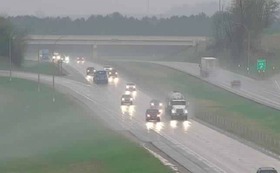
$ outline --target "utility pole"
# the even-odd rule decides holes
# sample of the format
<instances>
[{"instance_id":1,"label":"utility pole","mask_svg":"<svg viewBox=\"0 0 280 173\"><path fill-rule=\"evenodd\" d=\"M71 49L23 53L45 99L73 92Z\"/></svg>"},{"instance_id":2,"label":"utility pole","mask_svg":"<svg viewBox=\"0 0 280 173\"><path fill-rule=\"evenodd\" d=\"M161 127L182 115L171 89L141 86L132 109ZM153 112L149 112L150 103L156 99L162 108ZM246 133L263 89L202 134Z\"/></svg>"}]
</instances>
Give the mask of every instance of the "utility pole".
<instances>
[{"instance_id":1,"label":"utility pole","mask_svg":"<svg viewBox=\"0 0 280 173\"><path fill-rule=\"evenodd\" d=\"M147 0L147 14L149 17L150 13L150 0Z\"/></svg>"},{"instance_id":2,"label":"utility pole","mask_svg":"<svg viewBox=\"0 0 280 173\"><path fill-rule=\"evenodd\" d=\"M10 36L9 39L9 59L10 63L9 61L10 67L9 79L11 82L12 78L12 38L11 37L13 36Z\"/></svg>"},{"instance_id":3,"label":"utility pole","mask_svg":"<svg viewBox=\"0 0 280 173\"><path fill-rule=\"evenodd\" d=\"M40 64L40 43L38 46L38 63L37 61L38 64L38 68ZM40 92L40 73L38 69L38 92Z\"/></svg>"}]
</instances>

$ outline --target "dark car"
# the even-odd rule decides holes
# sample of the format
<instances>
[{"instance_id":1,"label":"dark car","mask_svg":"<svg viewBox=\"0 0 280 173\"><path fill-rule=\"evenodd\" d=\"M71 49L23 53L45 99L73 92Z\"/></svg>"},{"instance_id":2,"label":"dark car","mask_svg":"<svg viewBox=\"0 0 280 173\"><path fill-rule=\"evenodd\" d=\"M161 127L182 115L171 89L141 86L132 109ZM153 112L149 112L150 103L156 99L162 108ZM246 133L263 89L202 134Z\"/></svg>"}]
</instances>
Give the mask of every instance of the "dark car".
<instances>
[{"instance_id":1,"label":"dark car","mask_svg":"<svg viewBox=\"0 0 280 173\"><path fill-rule=\"evenodd\" d=\"M151 109L147 109L146 112L145 117L146 115L146 121L148 122L153 121L160 122L160 111L158 109L154 109L150 108Z\"/></svg>"},{"instance_id":2,"label":"dark car","mask_svg":"<svg viewBox=\"0 0 280 173\"><path fill-rule=\"evenodd\" d=\"M94 74L94 79L93 77L94 83L99 84L108 84L108 76L106 71L102 70L98 71L97 70Z\"/></svg>"},{"instance_id":3,"label":"dark car","mask_svg":"<svg viewBox=\"0 0 280 173\"><path fill-rule=\"evenodd\" d=\"M276 168L268 167L262 167L263 168L259 168L257 171L257 173L276 173L278 172L274 169Z\"/></svg>"},{"instance_id":4,"label":"dark car","mask_svg":"<svg viewBox=\"0 0 280 173\"><path fill-rule=\"evenodd\" d=\"M123 94L125 95L122 95L121 100L121 104L122 106L125 105L129 105L127 106L133 105L133 97L132 96L128 94Z\"/></svg>"},{"instance_id":5,"label":"dark car","mask_svg":"<svg viewBox=\"0 0 280 173\"><path fill-rule=\"evenodd\" d=\"M231 87L234 88L240 88L241 86L241 81L239 80L235 80L231 81Z\"/></svg>"},{"instance_id":6,"label":"dark car","mask_svg":"<svg viewBox=\"0 0 280 173\"><path fill-rule=\"evenodd\" d=\"M86 75L93 75L96 71L97 70L93 67L88 67L86 70Z\"/></svg>"},{"instance_id":7,"label":"dark car","mask_svg":"<svg viewBox=\"0 0 280 173\"><path fill-rule=\"evenodd\" d=\"M110 70L109 69L108 74L109 78L114 78L112 79L117 78L118 78L118 72L114 69Z\"/></svg>"}]
</instances>

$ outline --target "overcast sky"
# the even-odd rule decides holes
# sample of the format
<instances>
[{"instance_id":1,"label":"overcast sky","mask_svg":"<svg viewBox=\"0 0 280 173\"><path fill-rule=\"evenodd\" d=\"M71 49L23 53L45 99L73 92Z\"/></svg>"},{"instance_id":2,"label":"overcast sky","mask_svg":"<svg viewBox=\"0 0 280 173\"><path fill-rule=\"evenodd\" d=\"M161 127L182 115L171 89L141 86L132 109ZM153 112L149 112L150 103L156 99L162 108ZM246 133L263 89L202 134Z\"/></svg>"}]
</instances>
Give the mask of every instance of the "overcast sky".
<instances>
[{"instance_id":1,"label":"overcast sky","mask_svg":"<svg viewBox=\"0 0 280 173\"><path fill-rule=\"evenodd\" d=\"M0 0L0 13L7 15L23 15L27 14L30 15L51 16L66 15L75 16L80 16L92 14L106 14L118 11L124 14L147 14L149 9L150 14L163 14L173 8L182 6L183 5L194 6L201 3L210 2L217 2L220 0ZM148 9L148 1L150 5ZM231 1L229 0L221 0L224 1Z\"/></svg>"}]
</instances>

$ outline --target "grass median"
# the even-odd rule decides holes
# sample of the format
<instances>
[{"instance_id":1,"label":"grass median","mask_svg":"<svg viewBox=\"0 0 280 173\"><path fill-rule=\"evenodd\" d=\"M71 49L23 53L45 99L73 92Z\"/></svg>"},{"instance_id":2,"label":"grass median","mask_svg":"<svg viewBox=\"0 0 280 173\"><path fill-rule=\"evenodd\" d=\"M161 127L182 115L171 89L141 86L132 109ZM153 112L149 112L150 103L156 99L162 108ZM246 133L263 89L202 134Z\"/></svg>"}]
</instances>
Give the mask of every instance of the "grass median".
<instances>
[{"instance_id":1,"label":"grass median","mask_svg":"<svg viewBox=\"0 0 280 173\"><path fill-rule=\"evenodd\" d=\"M127 76L137 82L137 84L148 92L157 96L162 99L166 99L164 97L169 92L173 90L178 90L184 93L191 101L193 116L206 122L235 134L241 137L251 141L276 153L280 154L280 111L262 105L241 97L202 81L185 73L155 64L145 63L138 63L132 62L128 63L114 61L110 63L115 66Z\"/></svg>"},{"instance_id":2,"label":"grass median","mask_svg":"<svg viewBox=\"0 0 280 173\"><path fill-rule=\"evenodd\" d=\"M12 66L12 70L15 71L20 71L32 73L38 73L48 75L52 75L61 76L65 75L66 72L64 71L61 72L57 65L50 62L40 62L39 65L37 61L27 60L26 60L22 63L21 67L17 67L13 65ZM8 61L1 60L0 63L0 70L10 70L10 65Z\"/></svg>"},{"instance_id":3,"label":"grass median","mask_svg":"<svg viewBox=\"0 0 280 173\"><path fill-rule=\"evenodd\" d=\"M120 134L105 127L86 108L67 96L59 93L55 93L56 99L55 103L52 102L52 92L51 88L44 86L41 87L41 93L37 93L37 83L15 78L10 83L8 78L0 77L0 94L1 92L0 104L0 172L7 173L89 173L97 172L100 173L137 172L141 173L170 172L168 168L164 167L161 163L140 146L128 140Z\"/></svg>"}]
</instances>

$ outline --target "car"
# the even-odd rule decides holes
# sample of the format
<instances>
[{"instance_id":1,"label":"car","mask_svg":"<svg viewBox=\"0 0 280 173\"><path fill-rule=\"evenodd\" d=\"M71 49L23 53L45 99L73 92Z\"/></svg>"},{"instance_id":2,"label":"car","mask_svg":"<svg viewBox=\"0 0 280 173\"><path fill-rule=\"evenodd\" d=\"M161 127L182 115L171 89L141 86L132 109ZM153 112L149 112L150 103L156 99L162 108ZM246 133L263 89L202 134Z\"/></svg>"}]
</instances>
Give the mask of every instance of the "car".
<instances>
[{"instance_id":1,"label":"car","mask_svg":"<svg viewBox=\"0 0 280 173\"><path fill-rule=\"evenodd\" d=\"M154 108L159 110L161 114L163 111L163 103L156 99L152 99L150 102L150 108Z\"/></svg>"},{"instance_id":2,"label":"car","mask_svg":"<svg viewBox=\"0 0 280 173\"><path fill-rule=\"evenodd\" d=\"M278 173L275 168L271 167L261 167L263 168L259 168L256 173Z\"/></svg>"},{"instance_id":3,"label":"car","mask_svg":"<svg viewBox=\"0 0 280 173\"><path fill-rule=\"evenodd\" d=\"M109 65L106 65L102 68L106 71L114 70L112 69L114 68Z\"/></svg>"},{"instance_id":4,"label":"car","mask_svg":"<svg viewBox=\"0 0 280 173\"><path fill-rule=\"evenodd\" d=\"M148 108L150 109L147 109L145 115L146 119L146 123L147 122L153 121L160 122L160 111L158 109L152 108Z\"/></svg>"},{"instance_id":5,"label":"car","mask_svg":"<svg viewBox=\"0 0 280 173\"><path fill-rule=\"evenodd\" d=\"M136 88L136 84L132 83L127 83L126 86L125 93L127 94L131 94L135 97L137 93Z\"/></svg>"},{"instance_id":6,"label":"car","mask_svg":"<svg viewBox=\"0 0 280 173\"><path fill-rule=\"evenodd\" d=\"M118 72L114 69L108 71L108 75L109 81L113 82L117 82L118 80Z\"/></svg>"},{"instance_id":7,"label":"car","mask_svg":"<svg viewBox=\"0 0 280 173\"><path fill-rule=\"evenodd\" d=\"M235 80L231 81L231 87L234 88L240 88L241 86L241 81L239 80Z\"/></svg>"},{"instance_id":8,"label":"car","mask_svg":"<svg viewBox=\"0 0 280 173\"><path fill-rule=\"evenodd\" d=\"M86 71L86 75L94 74L96 71L97 70L93 67L87 67Z\"/></svg>"},{"instance_id":9,"label":"car","mask_svg":"<svg viewBox=\"0 0 280 173\"><path fill-rule=\"evenodd\" d=\"M102 70L97 70L99 71L94 72L93 79L94 83L97 84L108 84L108 76L106 71Z\"/></svg>"},{"instance_id":10,"label":"car","mask_svg":"<svg viewBox=\"0 0 280 173\"><path fill-rule=\"evenodd\" d=\"M85 60L86 59L82 57L78 57L77 59L77 63L80 64L84 64Z\"/></svg>"},{"instance_id":11,"label":"car","mask_svg":"<svg viewBox=\"0 0 280 173\"><path fill-rule=\"evenodd\" d=\"M121 105L123 106L124 105L129 106L133 105L133 97L129 94L123 94L121 98Z\"/></svg>"}]
</instances>

